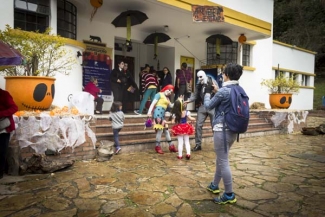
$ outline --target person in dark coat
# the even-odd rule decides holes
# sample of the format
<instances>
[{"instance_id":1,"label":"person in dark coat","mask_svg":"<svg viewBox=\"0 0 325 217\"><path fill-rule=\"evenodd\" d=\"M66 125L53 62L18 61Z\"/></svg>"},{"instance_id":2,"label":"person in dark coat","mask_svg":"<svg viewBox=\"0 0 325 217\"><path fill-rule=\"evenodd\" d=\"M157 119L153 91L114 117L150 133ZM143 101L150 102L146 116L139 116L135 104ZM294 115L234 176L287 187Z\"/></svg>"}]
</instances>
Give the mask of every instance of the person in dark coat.
<instances>
[{"instance_id":1,"label":"person in dark coat","mask_svg":"<svg viewBox=\"0 0 325 217\"><path fill-rule=\"evenodd\" d=\"M114 102L118 101L122 102L122 104L123 112L126 113L127 106L127 102L131 102L137 100L139 97L136 96L139 92L136 84L132 76L129 72L124 70L124 65L126 64L122 61L118 61L118 67L112 70L110 77L110 82L112 93L113 91ZM131 85L134 88L130 88Z\"/></svg>"},{"instance_id":2,"label":"person in dark coat","mask_svg":"<svg viewBox=\"0 0 325 217\"><path fill-rule=\"evenodd\" d=\"M18 111L18 107L17 106L13 100L12 96L7 91L3 90L0 87L0 119L4 118L8 118L11 124L3 129L0 129L0 179L3 178L6 162L6 156L9 144L10 134L11 131L15 130L15 124L13 118L13 114Z\"/></svg>"},{"instance_id":3,"label":"person in dark coat","mask_svg":"<svg viewBox=\"0 0 325 217\"><path fill-rule=\"evenodd\" d=\"M128 63L124 63L124 67L123 70L127 79L127 87L125 95L125 97L123 97L124 100L124 104L122 100L124 107L126 103L140 101L140 92L137 84L136 83L132 74L128 69ZM128 112L127 111L127 108L124 108L123 109L124 113Z\"/></svg>"},{"instance_id":4,"label":"person in dark coat","mask_svg":"<svg viewBox=\"0 0 325 217\"><path fill-rule=\"evenodd\" d=\"M163 70L164 75L161 81L161 89L165 88L164 87L168 85L172 85L172 76L169 69L166 67L164 67Z\"/></svg>"}]
</instances>

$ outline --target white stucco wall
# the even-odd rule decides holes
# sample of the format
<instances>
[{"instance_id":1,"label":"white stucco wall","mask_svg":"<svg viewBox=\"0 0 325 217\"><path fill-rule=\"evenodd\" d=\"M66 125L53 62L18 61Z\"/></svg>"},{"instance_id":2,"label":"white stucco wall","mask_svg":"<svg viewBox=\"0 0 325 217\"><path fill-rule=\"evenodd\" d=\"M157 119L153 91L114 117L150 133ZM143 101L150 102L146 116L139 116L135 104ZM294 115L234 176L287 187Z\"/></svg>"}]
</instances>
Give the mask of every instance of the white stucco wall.
<instances>
[{"instance_id":1,"label":"white stucco wall","mask_svg":"<svg viewBox=\"0 0 325 217\"><path fill-rule=\"evenodd\" d=\"M289 109L304 109L309 110L313 109L314 88L314 77L315 63L315 54L301 50L295 49L295 46L286 46L274 43L273 44L272 67L278 67L284 69L306 73L311 74L307 77L309 78L307 87L301 86L299 93L293 95L292 103ZM274 69L272 75L274 77Z\"/></svg>"}]
</instances>

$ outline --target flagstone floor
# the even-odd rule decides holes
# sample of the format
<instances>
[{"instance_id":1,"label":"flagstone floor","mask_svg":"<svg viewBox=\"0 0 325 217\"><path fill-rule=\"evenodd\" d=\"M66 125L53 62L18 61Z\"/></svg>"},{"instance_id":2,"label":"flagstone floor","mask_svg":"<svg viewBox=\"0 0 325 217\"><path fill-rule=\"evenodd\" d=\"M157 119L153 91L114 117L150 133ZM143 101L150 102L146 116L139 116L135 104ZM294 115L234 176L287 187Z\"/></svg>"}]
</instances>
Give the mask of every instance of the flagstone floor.
<instances>
[{"instance_id":1,"label":"flagstone floor","mask_svg":"<svg viewBox=\"0 0 325 217\"><path fill-rule=\"evenodd\" d=\"M192 153L190 160L178 160L175 153L167 153L159 155L153 151L130 154L121 153L113 156L110 160L105 162L89 161L78 161L68 169L50 174L33 174L21 176L6 176L0 180L0 216L21 217L46 216L111 217L146 216L151 217L155 216L168 217L177 216L181 217L200 216L204 217L229 216L254 217L267 216L276 216L280 217L291 216L324 216L325 210L325 147L324 136L307 136L299 134L267 136L241 139L239 143L236 142L230 152L230 162L233 175L234 189L238 203L230 205L217 205L212 202L212 198L216 196L206 190L206 186L211 182L215 168L215 154L211 144L204 144L202 151Z\"/></svg>"}]
</instances>

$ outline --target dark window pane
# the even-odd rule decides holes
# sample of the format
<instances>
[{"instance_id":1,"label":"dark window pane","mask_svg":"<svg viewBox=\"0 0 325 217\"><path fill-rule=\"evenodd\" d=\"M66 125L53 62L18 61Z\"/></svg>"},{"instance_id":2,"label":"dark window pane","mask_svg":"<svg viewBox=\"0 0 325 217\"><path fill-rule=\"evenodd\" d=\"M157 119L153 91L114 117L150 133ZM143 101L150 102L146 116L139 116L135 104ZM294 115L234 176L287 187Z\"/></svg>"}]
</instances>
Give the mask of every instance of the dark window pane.
<instances>
[{"instance_id":1,"label":"dark window pane","mask_svg":"<svg viewBox=\"0 0 325 217\"><path fill-rule=\"evenodd\" d=\"M14 22L14 26L15 28L19 28L23 30L25 30L25 22L23 21L19 21L15 20Z\"/></svg>"},{"instance_id":2,"label":"dark window pane","mask_svg":"<svg viewBox=\"0 0 325 217\"><path fill-rule=\"evenodd\" d=\"M36 22L36 18L35 14L27 14L26 17L26 22L30 22L35 23Z\"/></svg>"},{"instance_id":3,"label":"dark window pane","mask_svg":"<svg viewBox=\"0 0 325 217\"><path fill-rule=\"evenodd\" d=\"M49 22L47 22L47 17L38 17L38 24L42 25L43 26L47 26L45 25Z\"/></svg>"},{"instance_id":4,"label":"dark window pane","mask_svg":"<svg viewBox=\"0 0 325 217\"><path fill-rule=\"evenodd\" d=\"M25 13L15 12L14 15L14 20L25 20Z\"/></svg>"},{"instance_id":5,"label":"dark window pane","mask_svg":"<svg viewBox=\"0 0 325 217\"><path fill-rule=\"evenodd\" d=\"M36 28L36 24L34 23L26 23L26 31L34 31L38 28Z\"/></svg>"},{"instance_id":6,"label":"dark window pane","mask_svg":"<svg viewBox=\"0 0 325 217\"><path fill-rule=\"evenodd\" d=\"M65 0L58 0L58 13L57 17L58 17L57 23L58 33L60 36L69 38L74 39L76 39L76 22L77 10L75 6L69 2Z\"/></svg>"}]
</instances>

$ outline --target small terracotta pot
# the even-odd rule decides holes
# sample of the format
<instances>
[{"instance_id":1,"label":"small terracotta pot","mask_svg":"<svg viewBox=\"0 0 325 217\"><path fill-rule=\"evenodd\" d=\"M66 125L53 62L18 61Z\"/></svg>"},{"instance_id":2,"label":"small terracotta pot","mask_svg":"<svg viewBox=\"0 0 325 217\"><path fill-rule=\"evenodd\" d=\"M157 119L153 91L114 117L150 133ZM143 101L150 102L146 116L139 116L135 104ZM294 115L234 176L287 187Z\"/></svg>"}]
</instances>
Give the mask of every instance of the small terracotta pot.
<instances>
[{"instance_id":1,"label":"small terracotta pot","mask_svg":"<svg viewBox=\"0 0 325 217\"><path fill-rule=\"evenodd\" d=\"M269 102L272 109L288 109L290 107L292 100L292 94L288 93L278 93L276 94L269 94Z\"/></svg>"},{"instance_id":2,"label":"small terracotta pot","mask_svg":"<svg viewBox=\"0 0 325 217\"><path fill-rule=\"evenodd\" d=\"M56 79L51 77L31 76L5 76L6 81L6 85L5 87L7 91L11 94L19 110L45 110L49 109L52 104L55 94L55 87L54 83Z\"/></svg>"}]
</instances>

